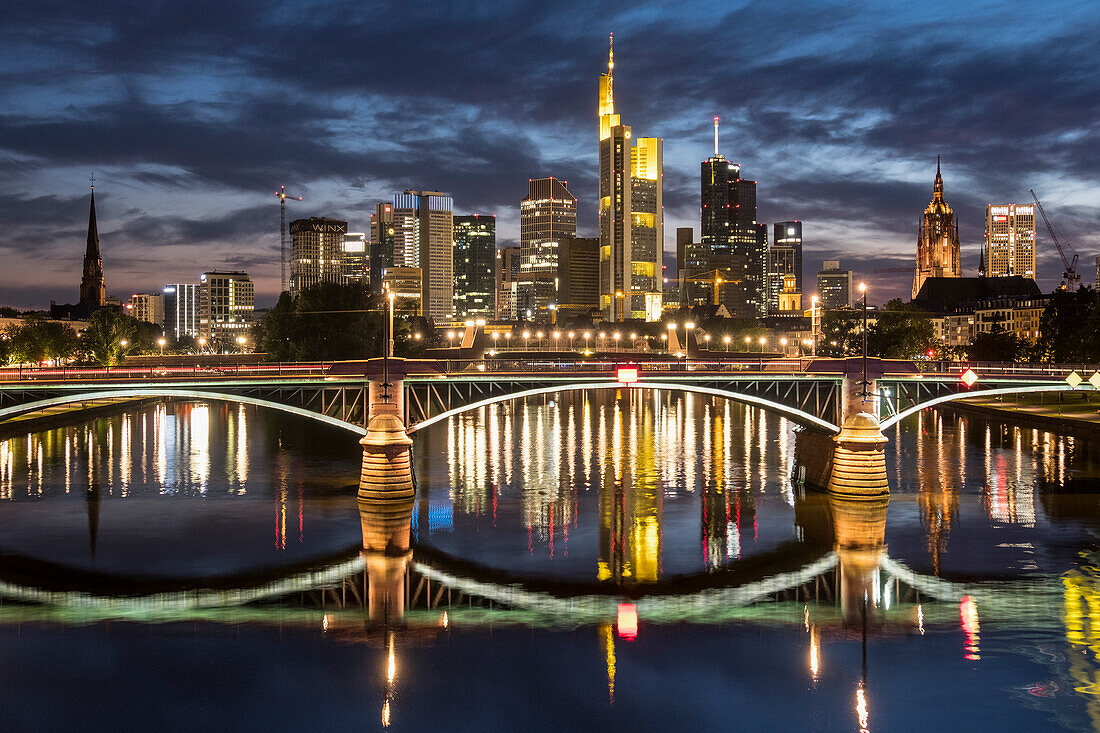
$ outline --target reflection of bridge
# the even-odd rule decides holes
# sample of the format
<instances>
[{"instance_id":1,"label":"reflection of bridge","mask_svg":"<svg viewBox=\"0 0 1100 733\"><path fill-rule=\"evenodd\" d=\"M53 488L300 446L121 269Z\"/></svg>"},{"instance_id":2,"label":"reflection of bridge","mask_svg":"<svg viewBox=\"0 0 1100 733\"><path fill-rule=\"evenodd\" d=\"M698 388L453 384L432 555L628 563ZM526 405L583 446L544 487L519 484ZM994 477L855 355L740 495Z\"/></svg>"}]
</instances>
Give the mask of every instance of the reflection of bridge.
<instances>
[{"instance_id":1,"label":"reflection of bridge","mask_svg":"<svg viewBox=\"0 0 1100 733\"><path fill-rule=\"evenodd\" d=\"M870 360L868 375L872 397L865 401L860 397L860 360L823 360L814 371L772 372L742 372L706 369L642 371L632 387L680 391L725 398L781 414L800 424L836 433L846 417L861 411L878 415L884 428L927 406L978 395L1071 391L1061 374L1036 375L1009 374L983 378L970 389L954 374L922 374L881 360ZM0 384L0 422L17 415L38 410L108 398L160 397L171 398L229 400L263 406L305 416L363 433L366 416L378 401L380 376L284 376L262 373L249 377L212 378L198 374L192 378L171 380L85 380L25 381ZM395 405L410 432L460 413L522 397L542 397L565 391L624 387L605 372L589 372L572 369L508 374L495 373L409 374L396 370L399 378L393 380ZM1085 381L1076 390L1094 390Z\"/></svg>"}]
</instances>

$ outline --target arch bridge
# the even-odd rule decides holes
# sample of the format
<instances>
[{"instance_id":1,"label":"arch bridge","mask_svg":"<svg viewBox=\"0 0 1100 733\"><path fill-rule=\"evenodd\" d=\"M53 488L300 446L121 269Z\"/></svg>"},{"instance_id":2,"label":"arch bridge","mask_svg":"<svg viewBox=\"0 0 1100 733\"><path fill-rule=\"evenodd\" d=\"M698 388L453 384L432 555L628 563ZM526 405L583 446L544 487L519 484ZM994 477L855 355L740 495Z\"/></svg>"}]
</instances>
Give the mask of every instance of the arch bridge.
<instances>
[{"instance_id":1,"label":"arch bridge","mask_svg":"<svg viewBox=\"0 0 1100 733\"><path fill-rule=\"evenodd\" d=\"M846 417L861 411L877 415L884 430L923 408L972 396L1046 392L1097 391L1089 380L1071 386L1059 372L982 376L969 388L955 373L893 373L878 360L870 360L868 400L862 398L860 359L830 361L806 371L730 371L705 368L653 371L641 367L634 382L617 381L612 372L547 371L503 374L465 371L459 373L406 375L392 381L391 411L398 411L411 433L457 414L522 397L547 397L569 391L604 389L657 389L721 397L782 414L800 424L833 433L838 432ZM367 416L379 402L381 375L338 376L325 374L290 377L269 376L218 378L115 380L72 380L0 382L0 425L14 417L41 410L111 400L164 398L226 400L272 408L363 433Z\"/></svg>"}]
</instances>

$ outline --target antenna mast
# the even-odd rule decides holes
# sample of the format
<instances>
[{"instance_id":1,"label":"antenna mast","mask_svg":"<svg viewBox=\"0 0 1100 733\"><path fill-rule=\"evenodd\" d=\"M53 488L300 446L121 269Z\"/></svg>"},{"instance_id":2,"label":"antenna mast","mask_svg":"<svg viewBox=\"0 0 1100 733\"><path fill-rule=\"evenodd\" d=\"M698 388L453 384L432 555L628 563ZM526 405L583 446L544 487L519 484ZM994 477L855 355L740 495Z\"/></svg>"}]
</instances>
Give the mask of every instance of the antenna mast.
<instances>
[{"instance_id":1,"label":"antenna mast","mask_svg":"<svg viewBox=\"0 0 1100 733\"><path fill-rule=\"evenodd\" d=\"M714 125L714 155L716 158L719 154L719 116L715 116L713 119Z\"/></svg>"}]
</instances>

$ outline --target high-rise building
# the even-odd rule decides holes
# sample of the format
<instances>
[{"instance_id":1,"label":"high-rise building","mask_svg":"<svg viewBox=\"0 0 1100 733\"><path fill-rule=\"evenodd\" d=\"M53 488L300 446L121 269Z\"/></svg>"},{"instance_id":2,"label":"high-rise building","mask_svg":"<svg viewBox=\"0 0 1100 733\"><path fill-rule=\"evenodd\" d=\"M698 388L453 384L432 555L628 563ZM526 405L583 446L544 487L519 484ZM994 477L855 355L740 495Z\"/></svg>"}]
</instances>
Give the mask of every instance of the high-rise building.
<instances>
[{"instance_id":1,"label":"high-rise building","mask_svg":"<svg viewBox=\"0 0 1100 733\"><path fill-rule=\"evenodd\" d=\"M581 314L599 308L599 269L600 259L598 238L587 238L567 237L560 242L558 261L559 302L557 306L560 310Z\"/></svg>"},{"instance_id":2,"label":"high-rise building","mask_svg":"<svg viewBox=\"0 0 1100 733\"><path fill-rule=\"evenodd\" d=\"M912 296L915 299L924 281L930 277L961 277L959 236L957 223L953 212L944 199L944 191L939 159L937 157L937 171L934 183L933 199L925 210L918 231L917 256Z\"/></svg>"},{"instance_id":3,"label":"high-rise building","mask_svg":"<svg viewBox=\"0 0 1100 733\"><path fill-rule=\"evenodd\" d=\"M137 320L154 324L161 326L164 319L164 299L162 293L137 293L132 295L126 306L126 313Z\"/></svg>"},{"instance_id":4,"label":"high-rise building","mask_svg":"<svg viewBox=\"0 0 1100 733\"><path fill-rule=\"evenodd\" d=\"M724 279L739 287L728 287L725 292L738 295L745 303L722 301L731 312L747 311L753 315L765 315L768 303L766 279L767 267L767 235L766 226L757 222L757 182L741 178L741 165L729 161L718 151L717 118L715 118L715 153L701 164L701 242L708 251L709 269L723 269Z\"/></svg>"},{"instance_id":5,"label":"high-rise building","mask_svg":"<svg viewBox=\"0 0 1100 733\"><path fill-rule=\"evenodd\" d=\"M369 283L369 266L367 234L363 232L349 232L344 235L344 241L341 261L343 281L349 283Z\"/></svg>"},{"instance_id":6,"label":"high-rise building","mask_svg":"<svg viewBox=\"0 0 1100 733\"><path fill-rule=\"evenodd\" d=\"M93 185L91 194L89 220L86 248L83 264L83 271L80 289L80 298L78 307L85 317L96 309L104 306L107 301L105 284L99 245L97 221Z\"/></svg>"},{"instance_id":7,"label":"high-rise building","mask_svg":"<svg viewBox=\"0 0 1100 733\"><path fill-rule=\"evenodd\" d=\"M1035 206L1030 204L1004 204L1000 205L987 205L986 214L985 235L978 274L985 277L1000 277L1018 275L1036 280L1035 245L1036 241Z\"/></svg>"},{"instance_id":8,"label":"high-rise building","mask_svg":"<svg viewBox=\"0 0 1100 733\"><path fill-rule=\"evenodd\" d=\"M163 327L165 336L172 338L179 338L183 336L195 337L199 336L198 314L199 288L198 284L184 283L166 284L162 290L164 305L164 316Z\"/></svg>"},{"instance_id":9,"label":"high-rise building","mask_svg":"<svg viewBox=\"0 0 1100 733\"><path fill-rule=\"evenodd\" d=\"M1100 255L1097 255L1095 261L1095 277L1094 284L1097 289L1100 289Z\"/></svg>"},{"instance_id":10,"label":"high-rise building","mask_svg":"<svg viewBox=\"0 0 1100 733\"><path fill-rule=\"evenodd\" d=\"M348 226L346 221L315 217L291 221L289 228L291 239L291 262L290 291L293 296L299 294L304 290L323 282L342 283L346 282L343 269L343 255Z\"/></svg>"},{"instance_id":11,"label":"high-rise building","mask_svg":"<svg viewBox=\"0 0 1100 733\"><path fill-rule=\"evenodd\" d=\"M454 273L453 268L453 202L450 196L438 191L407 190L394 196L393 210L395 229L394 256L396 266L398 249L404 249L404 266L420 267L421 272L421 298L423 315L438 322L453 318Z\"/></svg>"},{"instance_id":12,"label":"high-rise building","mask_svg":"<svg viewBox=\"0 0 1100 733\"><path fill-rule=\"evenodd\" d=\"M496 320L517 320L523 312L520 308L522 304L518 302L518 276L521 257L521 247L507 247L496 250Z\"/></svg>"},{"instance_id":13,"label":"high-rise building","mask_svg":"<svg viewBox=\"0 0 1100 733\"><path fill-rule=\"evenodd\" d=\"M382 285L387 269L395 265L395 252L404 267L403 248L397 247L396 243L400 238L395 220L392 203L379 203L370 217L370 230L369 261L370 283L372 291L377 292L382 291Z\"/></svg>"},{"instance_id":14,"label":"high-rise building","mask_svg":"<svg viewBox=\"0 0 1100 733\"><path fill-rule=\"evenodd\" d=\"M247 273L239 271L223 272L218 270L201 274L199 290L199 336L210 340L212 346L232 346L238 337L245 337L253 322L254 304L254 285Z\"/></svg>"},{"instance_id":15,"label":"high-rise building","mask_svg":"<svg viewBox=\"0 0 1100 733\"><path fill-rule=\"evenodd\" d=\"M852 308L852 271L840 269L840 261L823 261L822 268L817 275L817 288L822 308L830 309Z\"/></svg>"},{"instance_id":16,"label":"high-rise building","mask_svg":"<svg viewBox=\"0 0 1100 733\"><path fill-rule=\"evenodd\" d=\"M520 254L518 287L530 291L532 302L531 307L537 318L548 316L547 307L558 300L558 252L562 239L576 236L576 222L577 200L568 189L567 182L550 177L529 180L529 194L520 202Z\"/></svg>"},{"instance_id":17,"label":"high-rise building","mask_svg":"<svg viewBox=\"0 0 1100 733\"><path fill-rule=\"evenodd\" d=\"M802 264L802 223L798 221L774 222L772 244L768 254L768 311L781 310L791 310L780 307L780 293L787 293L786 301L790 303L790 293L801 293L803 287ZM792 275L795 280L792 286L788 281Z\"/></svg>"},{"instance_id":18,"label":"high-rise building","mask_svg":"<svg viewBox=\"0 0 1100 733\"><path fill-rule=\"evenodd\" d=\"M609 50L608 71L600 77L598 106L599 120L599 137L600 307L606 319L613 322L634 319L658 320L661 315L663 232L663 140L656 138L633 138L631 127L622 124L620 115L615 113L613 94L613 47Z\"/></svg>"},{"instance_id":19,"label":"high-rise building","mask_svg":"<svg viewBox=\"0 0 1100 733\"><path fill-rule=\"evenodd\" d=\"M454 299L455 318L478 317L492 318L495 314L496 266L496 245L495 226L496 220L494 215L465 215L453 217Z\"/></svg>"},{"instance_id":20,"label":"high-rise building","mask_svg":"<svg viewBox=\"0 0 1100 733\"><path fill-rule=\"evenodd\" d=\"M423 315L422 292L422 272L420 268L399 266L386 268L382 283L382 290L395 293L395 307L397 311L413 315Z\"/></svg>"}]
</instances>

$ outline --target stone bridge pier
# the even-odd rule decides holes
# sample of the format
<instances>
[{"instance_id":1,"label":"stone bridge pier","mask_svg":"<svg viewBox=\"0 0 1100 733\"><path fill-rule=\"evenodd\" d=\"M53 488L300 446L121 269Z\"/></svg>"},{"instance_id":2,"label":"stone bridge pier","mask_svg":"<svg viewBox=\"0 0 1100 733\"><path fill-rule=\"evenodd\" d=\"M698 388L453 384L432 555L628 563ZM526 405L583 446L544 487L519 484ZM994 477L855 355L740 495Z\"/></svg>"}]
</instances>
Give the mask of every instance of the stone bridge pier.
<instances>
[{"instance_id":1,"label":"stone bridge pier","mask_svg":"<svg viewBox=\"0 0 1100 733\"><path fill-rule=\"evenodd\" d=\"M844 360L844 374L841 399L841 430L833 439L834 445L828 460L827 479L821 483L833 495L851 498L876 499L889 494L885 466L884 447L887 441L880 428L876 405L876 385L884 370L880 359L853 357Z\"/></svg>"}]
</instances>

